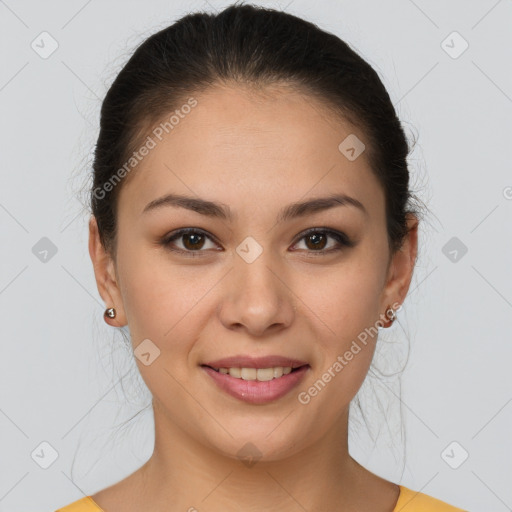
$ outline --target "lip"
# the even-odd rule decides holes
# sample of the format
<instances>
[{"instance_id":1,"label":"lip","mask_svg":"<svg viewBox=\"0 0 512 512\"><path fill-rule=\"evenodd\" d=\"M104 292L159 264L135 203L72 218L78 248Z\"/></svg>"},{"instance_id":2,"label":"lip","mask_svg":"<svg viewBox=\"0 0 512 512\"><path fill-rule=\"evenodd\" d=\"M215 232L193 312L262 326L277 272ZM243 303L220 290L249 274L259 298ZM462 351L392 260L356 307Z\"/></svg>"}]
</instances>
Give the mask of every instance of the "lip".
<instances>
[{"instance_id":1,"label":"lip","mask_svg":"<svg viewBox=\"0 0 512 512\"><path fill-rule=\"evenodd\" d=\"M282 376L268 381L261 381L254 380L248 381L230 376L229 374L223 374L205 365L201 366L202 370L209 375L218 387L225 392L233 397L250 404L259 405L266 404L278 400L286 395L301 382L310 366L306 364L288 374ZM253 366L244 366L247 367L255 367Z\"/></svg>"},{"instance_id":2,"label":"lip","mask_svg":"<svg viewBox=\"0 0 512 512\"><path fill-rule=\"evenodd\" d=\"M204 363L202 365L214 368L257 368L286 367L297 368L308 364L307 362L287 357L275 355L270 355L262 357L242 356L234 356L221 359Z\"/></svg>"}]
</instances>

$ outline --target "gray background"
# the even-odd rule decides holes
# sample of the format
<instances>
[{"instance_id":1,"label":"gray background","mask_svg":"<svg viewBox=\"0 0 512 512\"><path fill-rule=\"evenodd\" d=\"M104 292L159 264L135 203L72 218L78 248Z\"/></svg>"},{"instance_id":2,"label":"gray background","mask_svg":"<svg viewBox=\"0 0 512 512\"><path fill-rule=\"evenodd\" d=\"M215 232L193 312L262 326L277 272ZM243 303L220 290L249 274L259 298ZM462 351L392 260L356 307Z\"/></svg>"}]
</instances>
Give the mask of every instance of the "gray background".
<instances>
[{"instance_id":1,"label":"gray background","mask_svg":"<svg viewBox=\"0 0 512 512\"><path fill-rule=\"evenodd\" d=\"M472 511L512 511L512 386L510 377L512 300L511 244L512 176L510 159L512 99L512 0L451 1L401 0L386 1L285 0L255 3L280 8L303 17L340 36L373 65L383 79L407 131L419 139L410 158L413 187L431 209L422 226L420 256L409 295L396 324L385 332L375 360L379 368L395 369L399 354L410 352L400 391L396 378L367 379L360 394L377 439L375 445L358 423L351 431L350 452L362 464L382 476ZM228 2L60 0L47 2L0 0L0 73L1 143L0 233L3 240L0 277L2 352L0 363L0 511L49 511L114 483L139 467L150 456L153 444L152 417L148 408L123 429L122 424L148 404L150 399L119 333L102 321L104 305L97 292L87 248L87 216L81 187L86 186L102 99L112 79L140 41L189 11L220 9ZM58 43L57 51L43 59L40 52L51 49L51 38ZM46 470L40 466L51 463L53 449L59 456ZM400 438L401 414L406 437ZM470 45L462 54L464 39Z\"/></svg>"}]
</instances>

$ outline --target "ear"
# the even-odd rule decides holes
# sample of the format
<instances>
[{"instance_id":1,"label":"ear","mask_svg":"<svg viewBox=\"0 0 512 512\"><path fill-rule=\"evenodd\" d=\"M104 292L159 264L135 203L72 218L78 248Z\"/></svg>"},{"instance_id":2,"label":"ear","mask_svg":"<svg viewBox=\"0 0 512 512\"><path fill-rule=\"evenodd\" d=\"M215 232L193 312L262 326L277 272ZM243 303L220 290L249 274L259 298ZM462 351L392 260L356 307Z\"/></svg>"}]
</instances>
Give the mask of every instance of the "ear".
<instances>
[{"instance_id":1,"label":"ear","mask_svg":"<svg viewBox=\"0 0 512 512\"><path fill-rule=\"evenodd\" d=\"M394 310L399 309L398 304L401 305L405 299L409 289L416 261L418 245L418 220L416 216L412 214L407 214L407 222L408 232L400 249L395 252L392 256L388 268L388 273L385 287L382 294L381 303L381 311L384 312L390 305Z\"/></svg>"},{"instance_id":2,"label":"ear","mask_svg":"<svg viewBox=\"0 0 512 512\"><path fill-rule=\"evenodd\" d=\"M106 308L113 307L116 309L116 318L110 318L104 315L103 318L110 326L121 327L127 324L120 291L115 271L115 264L111 256L105 250L100 240L98 228L95 217L91 216L89 223L89 252L93 265L98 292L106 304Z\"/></svg>"}]
</instances>

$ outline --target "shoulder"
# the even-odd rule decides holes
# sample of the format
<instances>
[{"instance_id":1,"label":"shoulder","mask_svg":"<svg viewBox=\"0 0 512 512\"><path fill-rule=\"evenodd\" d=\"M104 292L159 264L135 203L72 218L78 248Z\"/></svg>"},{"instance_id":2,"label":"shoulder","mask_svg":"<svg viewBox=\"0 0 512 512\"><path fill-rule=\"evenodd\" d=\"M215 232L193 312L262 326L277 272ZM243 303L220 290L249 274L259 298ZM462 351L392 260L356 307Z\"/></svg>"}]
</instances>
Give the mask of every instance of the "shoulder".
<instances>
[{"instance_id":1,"label":"shoulder","mask_svg":"<svg viewBox=\"0 0 512 512\"><path fill-rule=\"evenodd\" d=\"M89 495L85 497L80 499L70 504L58 509L58 510L54 512L103 512L102 510L94 501Z\"/></svg>"},{"instance_id":2,"label":"shoulder","mask_svg":"<svg viewBox=\"0 0 512 512\"><path fill-rule=\"evenodd\" d=\"M400 485L400 493L398 501L393 512L468 512L456 507L426 494L414 491L406 487Z\"/></svg>"}]
</instances>

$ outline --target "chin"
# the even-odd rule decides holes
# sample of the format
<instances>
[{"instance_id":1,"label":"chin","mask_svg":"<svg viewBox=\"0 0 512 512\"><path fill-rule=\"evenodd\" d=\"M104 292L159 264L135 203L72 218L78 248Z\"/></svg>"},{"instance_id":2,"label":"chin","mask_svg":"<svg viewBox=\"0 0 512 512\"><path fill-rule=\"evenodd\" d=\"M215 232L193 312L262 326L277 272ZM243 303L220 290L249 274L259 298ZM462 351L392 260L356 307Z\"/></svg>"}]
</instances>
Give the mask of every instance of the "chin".
<instances>
[{"instance_id":1,"label":"chin","mask_svg":"<svg viewBox=\"0 0 512 512\"><path fill-rule=\"evenodd\" d=\"M297 421L290 418L283 420L287 415L281 415L261 420L248 422L246 417L243 421L224 422L224 426L228 432L233 433L233 438L226 434L220 438L212 439L211 437L206 441L212 449L223 456L233 459L237 459L251 467L258 462L272 462L284 460L296 454L313 442L312 436L307 435ZM288 420L289 424L285 425Z\"/></svg>"}]
</instances>

